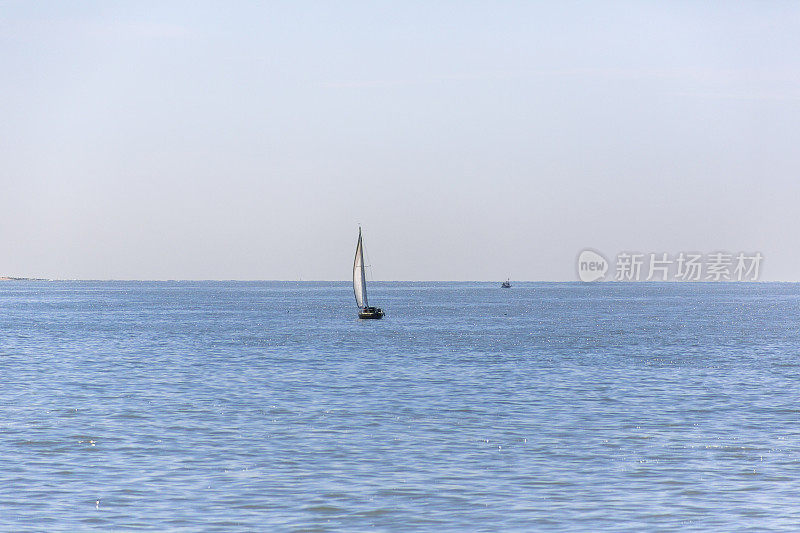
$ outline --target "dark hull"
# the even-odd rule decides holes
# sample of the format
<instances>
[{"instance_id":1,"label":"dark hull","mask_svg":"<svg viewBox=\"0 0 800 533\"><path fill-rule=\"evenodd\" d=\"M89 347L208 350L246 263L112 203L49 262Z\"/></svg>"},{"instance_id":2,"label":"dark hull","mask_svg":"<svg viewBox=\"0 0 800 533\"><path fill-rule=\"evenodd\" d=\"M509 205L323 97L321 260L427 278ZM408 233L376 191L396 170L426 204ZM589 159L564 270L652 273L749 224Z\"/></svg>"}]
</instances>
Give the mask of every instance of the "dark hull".
<instances>
[{"instance_id":1,"label":"dark hull","mask_svg":"<svg viewBox=\"0 0 800 533\"><path fill-rule=\"evenodd\" d=\"M360 319L380 319L384 316L384 312L379 308L371 307L360 309L359 316Z\"/></svg>"}]
</instances>

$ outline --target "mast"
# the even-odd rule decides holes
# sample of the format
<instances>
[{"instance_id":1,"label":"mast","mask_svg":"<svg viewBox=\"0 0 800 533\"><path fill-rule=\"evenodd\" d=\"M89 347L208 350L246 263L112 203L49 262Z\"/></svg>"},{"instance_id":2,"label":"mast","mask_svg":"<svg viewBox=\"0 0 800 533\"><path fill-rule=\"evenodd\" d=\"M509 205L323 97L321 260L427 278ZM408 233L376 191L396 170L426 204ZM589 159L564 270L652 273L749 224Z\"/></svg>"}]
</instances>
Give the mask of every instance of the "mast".
<instances>
[{"instance_id":1,"label":"mast","mask_svg":"<svg viewBox=\"0 0 800 533\"><path fill-rule=\"evenodd\" d=\"M361 309L368 306L365 275L365 269L363 255L363 247L361 229L359 226L359 234L354 261L353 274L354 293L356 302Z\"/></svg>"}]
</instances>

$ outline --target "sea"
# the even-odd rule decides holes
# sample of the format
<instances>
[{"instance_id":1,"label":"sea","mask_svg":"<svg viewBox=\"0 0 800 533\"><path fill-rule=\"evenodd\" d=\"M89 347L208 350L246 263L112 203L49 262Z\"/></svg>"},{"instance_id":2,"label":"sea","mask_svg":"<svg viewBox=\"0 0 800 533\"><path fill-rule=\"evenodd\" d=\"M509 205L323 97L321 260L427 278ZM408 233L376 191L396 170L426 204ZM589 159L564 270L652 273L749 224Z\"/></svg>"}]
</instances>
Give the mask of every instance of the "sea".
<instances>
[{"instance_id":1,"label":"sea","mask_svg":"<svg viewBox=\"0 0 800 533\"><path fill-rule=\"evenodd\" d=\"M349 282L180 282L6 281L0 289L0 531L794 531L800 530L800 285L773 283L517 283L503 290L498 283L373 282L369 286L370 304L385 309L384 320L359 320Z\"/></svg>"}]
</instances>

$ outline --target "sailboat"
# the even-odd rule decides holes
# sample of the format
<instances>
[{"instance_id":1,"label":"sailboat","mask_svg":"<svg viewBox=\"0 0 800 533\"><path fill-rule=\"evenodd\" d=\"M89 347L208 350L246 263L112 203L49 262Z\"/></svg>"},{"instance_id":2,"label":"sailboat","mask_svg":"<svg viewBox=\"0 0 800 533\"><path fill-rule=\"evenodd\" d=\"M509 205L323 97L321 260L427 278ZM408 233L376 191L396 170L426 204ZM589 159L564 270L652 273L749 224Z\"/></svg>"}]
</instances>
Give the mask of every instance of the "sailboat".
<instances>
[{"instance_id":1,"label":"sailboat","mask_svg":"<svg viewBox=\"0 0 800 533\"><path fill-rule=\"evenodd\" d=\"M384 312L379 308L369 306L367 296L362 236L360 226L353 269L353 282L355 298L356 302L359 307L359 319L380 319L384 316Z\"/></svg>"},{"instance_id":2,"label":"sailboat","mask_svg":"<svg viewBox=\"0 0 800 533\"><path fill-rule=\"evenodd\" d=\"M502 282L501 287L504 288L511 288L510 278L509 277L506 281Z\"/></svg>"}]
</instances>

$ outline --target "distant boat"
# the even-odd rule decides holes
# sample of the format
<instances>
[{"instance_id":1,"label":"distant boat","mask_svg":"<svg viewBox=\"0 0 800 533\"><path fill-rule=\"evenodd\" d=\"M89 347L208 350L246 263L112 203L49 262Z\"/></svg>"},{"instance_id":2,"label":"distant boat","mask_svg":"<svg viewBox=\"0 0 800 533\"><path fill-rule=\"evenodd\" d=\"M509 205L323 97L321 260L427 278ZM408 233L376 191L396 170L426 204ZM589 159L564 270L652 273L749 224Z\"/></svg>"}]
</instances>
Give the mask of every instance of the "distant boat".
<instances>
[{"instance_id":1,"label":"distant boat","mask_svg":"<svg viewBox=\"0 0 800 533\"><path fill-rule=\"evenodd\" d=\"M357 304L359 308L359 319L380 319L384 316L384 312L379 308L369 306L368 302L366 286L364 258L361 229L359 226L359 233L353 269L353 282L355 298Z\"/></svg>"},{"instance_id":2,"label":"distant boat","mask_svg":"<svg viewBox=\"0 0 800 533\"><path fill-rule=\"evenodd\" d=\"M504 288L511 288L510 278L509 277L506 281L502 282L501 287Z\"/></svg>"}]
</instances>

